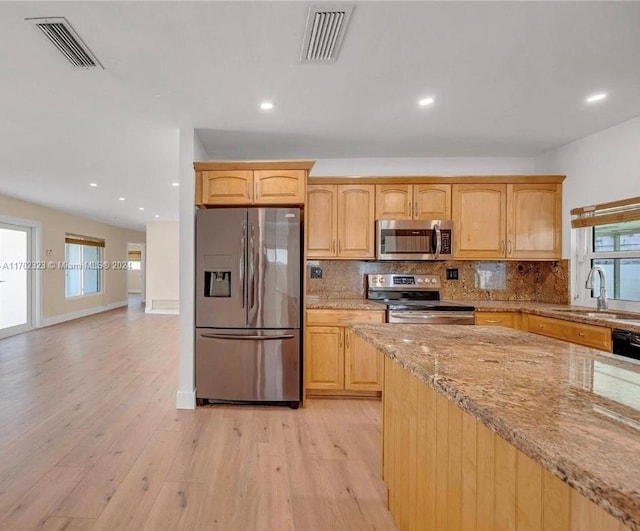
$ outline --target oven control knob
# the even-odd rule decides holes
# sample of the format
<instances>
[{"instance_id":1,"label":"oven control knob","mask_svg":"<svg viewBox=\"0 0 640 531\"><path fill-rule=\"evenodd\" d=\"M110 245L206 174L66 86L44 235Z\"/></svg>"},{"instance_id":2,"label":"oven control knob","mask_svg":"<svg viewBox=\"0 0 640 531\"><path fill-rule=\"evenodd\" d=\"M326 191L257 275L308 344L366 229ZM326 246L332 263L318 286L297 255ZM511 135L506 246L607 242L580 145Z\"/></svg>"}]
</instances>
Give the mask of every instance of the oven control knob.
<instances>
[{"instance_id":1,"label":"oven control knob","mask_svg":"<svg viewBox=\"0 0 640 531\"><path fill-rule=\"evenodd\" d=\"M419 278L418 280L417 278L417 282L419 283L423 283L423 280Z\"/></svg>"},{"instance_id":2,"label":"oven control knob","mask_svg":"<svg viewBox=\"0 0 640 531\"><path fill-rule=\"evenodd\" d=\"M437 279L433 278L431 279L431 283L435 284L437 283Z\"/></svg>"},{"instance_id":3,"label":"oven control knob","mask_svg":"<svg viewBox=\"0 0 640 531\"><path fill-rule=\"evenodd\" d=\"M385 278L383 277L379 277L379 279L378 280L380 284L385 284Z\"/></svg>"}]
</instances>

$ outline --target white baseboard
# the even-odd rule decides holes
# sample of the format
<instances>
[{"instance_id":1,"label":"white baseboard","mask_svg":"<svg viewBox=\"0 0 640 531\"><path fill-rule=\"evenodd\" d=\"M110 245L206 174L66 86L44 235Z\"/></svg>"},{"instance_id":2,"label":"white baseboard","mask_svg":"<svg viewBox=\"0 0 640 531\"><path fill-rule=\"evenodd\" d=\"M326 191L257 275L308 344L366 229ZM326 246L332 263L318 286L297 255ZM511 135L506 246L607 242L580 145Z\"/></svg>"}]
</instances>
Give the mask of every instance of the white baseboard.
<instances>
[{"instance_id":1,"label":"white baseboard","mask_svg":"<svg viewBox=\"0 0 640 531\"><path fill-rule=\"evenodd\" d=\"M172 300L152 299L149 304L145 305L145 313L158 314L179 314L179 300Z\"/></svg>"},{"instance_id":2,"label":"white baseboard","mask_svg":"<svg viewBox=\"0 0 640 531\"><path fill-rule=\"evenodd\" d=\"M125 301L120 301L110 304L91 308L65 314L57 315L51 317L43 318L40 323L40 328L49 326L76 319L115 309L127 306L129 302Z\"/></svg>"},{"instance_id":3,"label":"white baseboard","mask_svg":"<svg viewBox=\"0 0 640 531\"><path fill-rule=\"evenodd\" d=\"M195 409L196 398L195 394L195 390L191 391L182 391L178 390L176 396L176 409Z\"/></svg>"}]
</instances>

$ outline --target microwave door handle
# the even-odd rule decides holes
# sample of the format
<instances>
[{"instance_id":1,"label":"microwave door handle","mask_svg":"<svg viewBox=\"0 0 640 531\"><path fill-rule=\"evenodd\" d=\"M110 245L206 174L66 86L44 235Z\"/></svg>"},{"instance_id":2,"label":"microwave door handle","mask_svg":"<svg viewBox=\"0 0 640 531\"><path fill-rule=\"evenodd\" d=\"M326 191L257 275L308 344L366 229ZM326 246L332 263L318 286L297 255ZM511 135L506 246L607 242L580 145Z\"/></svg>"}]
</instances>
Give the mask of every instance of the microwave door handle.
<instances>
[{"instance_id":1,"label":"microwave door handle","mask_svg":"<svg viewBox=\"0 0 640 531\"><path fill-rule=\"evenodd\" d=\"M434 230L436 242L434 257L434 259L438 259L439 255L441 251L442 238L440 229L439 224L435 224L434 226Z\"/></svg>"}]
</instances>

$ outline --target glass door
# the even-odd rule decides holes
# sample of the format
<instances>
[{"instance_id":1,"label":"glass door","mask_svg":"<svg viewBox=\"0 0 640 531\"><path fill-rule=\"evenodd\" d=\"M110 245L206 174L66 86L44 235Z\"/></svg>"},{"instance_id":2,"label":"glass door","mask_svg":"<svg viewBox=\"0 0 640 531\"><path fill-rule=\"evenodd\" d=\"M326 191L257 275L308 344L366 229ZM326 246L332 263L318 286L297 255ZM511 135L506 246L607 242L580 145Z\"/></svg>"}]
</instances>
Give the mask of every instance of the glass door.
<instances>
[{"instance_id":1,"label":"glass door","mask_svg":"<svg viewBox=\"0 0 640 531\"><path fill-rule=\"evenodd\" d=\"M31 228L22 226L0 223L0 337L5 337L26 331L32 328L31 295L33 274L35 265L32 261L31 250Z\"/></svg>"}]
</instances>

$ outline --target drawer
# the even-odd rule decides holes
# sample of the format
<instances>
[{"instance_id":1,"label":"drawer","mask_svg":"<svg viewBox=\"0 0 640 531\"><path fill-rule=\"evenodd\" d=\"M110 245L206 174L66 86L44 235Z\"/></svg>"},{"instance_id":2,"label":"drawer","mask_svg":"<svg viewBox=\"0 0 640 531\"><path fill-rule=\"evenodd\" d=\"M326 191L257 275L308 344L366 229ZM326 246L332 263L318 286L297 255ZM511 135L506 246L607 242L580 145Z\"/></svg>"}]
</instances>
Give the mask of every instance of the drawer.
<instances>
[{"instance_id":1,"label":"drawer","mask_svg":"<svg viewBox=\"0 0 640 531\"><path fill-rule=\"evenodd\" d=\"M315 309L311 310L306 310L306 325L337 326L346 325L352 323L385 323L385 312L372 310L342 310Z\"/></svg>"},{"instance_id":2,"label":"drawer","mask_svg":"<svg viewBox=\"0 0 640 531\"><path fill-rule=\"evenodd\" d=\"M606 327L577 323L534 315L530 315L528 319L529 327L529 331L543 335L568 341L581 345L611 352L611 330Z\"/></svg>"},{"instance_id":3,"label":"drawer","mask_svg":"<svg viewBox=\"0 0 640 531\"><path fill-rule=\"evenodd\" d=\"M475 324L485 326L503 326L513 328L518 328L519 314L516 312L475 312Z\"/></svg>"}]
</instances>

